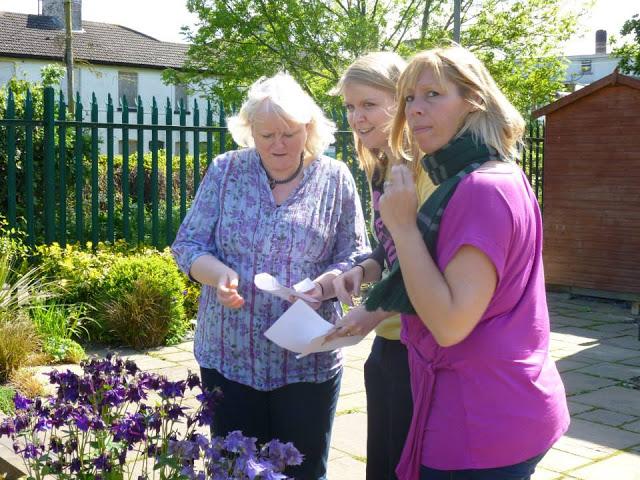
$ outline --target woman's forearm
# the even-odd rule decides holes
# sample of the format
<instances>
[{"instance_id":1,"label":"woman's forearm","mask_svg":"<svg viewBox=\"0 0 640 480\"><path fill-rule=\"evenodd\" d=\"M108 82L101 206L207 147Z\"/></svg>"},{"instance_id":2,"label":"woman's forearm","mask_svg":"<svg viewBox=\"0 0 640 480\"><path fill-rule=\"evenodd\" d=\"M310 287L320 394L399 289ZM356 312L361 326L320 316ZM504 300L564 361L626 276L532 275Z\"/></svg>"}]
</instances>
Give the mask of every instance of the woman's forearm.
<instances>
[{"instance_id":1,"label":"woman's forearm","mask_svg":"<svg viewBox=\"0 0 640 480\"><path fill-rule=\"evenodd\" d=\"M434 262L417 227L405 229L401 234L394 235L394 242L399 261L406 290L416 312L426 326L431 332L439 344L448 344L451 340L452 319L454 308L452 294L444 276Z\"/></svg>"},{"instance_id":2,"label":"woman's forearm","mask_svg":"<svg viewBox=\"0 0 640 480\"><path fill-rule=\"evenodd\" d=\"M382 270L381 266L376 260L372 259L367 259L360 263L360 264L364 270L363 274L363 283L369 283L377 281L381 278Z\"/></svg>"},{"instance_id":3,"label":"woman's forearm","mask_svg":"<svg viewBox=\"0 0 640 480\"><path fill-rule=\"evenodd\" d=\"M192 278L202 284L216 287L226 276L233 272L228 266L209 253L198 257L192 264L189 272Z\"/></svg>"},{"instance_id":4,"label":"woman's forearm","mask_svg":"<svg viewBox=\"0 0 640 480\"><path fill-rule=\"evenodd\" d=\"M493 296L497 283L497 275L494 265L484 252L470 245L463 245L455 254L442 274L431 257L417 227L410 227L395 235L394 240L407 292L416 312L441 346L451 346L465 339L480 321Z\"/></svg>"}]
</instances>

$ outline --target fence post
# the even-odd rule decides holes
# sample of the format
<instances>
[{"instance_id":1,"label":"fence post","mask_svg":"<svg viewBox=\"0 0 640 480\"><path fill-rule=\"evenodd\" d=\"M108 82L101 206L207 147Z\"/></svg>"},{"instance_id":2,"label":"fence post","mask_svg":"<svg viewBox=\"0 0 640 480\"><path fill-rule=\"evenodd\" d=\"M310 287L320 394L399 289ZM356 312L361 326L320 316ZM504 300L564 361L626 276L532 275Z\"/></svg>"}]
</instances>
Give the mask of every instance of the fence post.
<instances>
[{"instance_id":1,"label":"fence post","mask_svg":"<svg viewBox=\"0 0 640 480\"><path fill-rule=\"evenodd\" d=\"M166 123L165 138L166 156L165 160L166 168L166 190L165 194L166 210L166 244L171 245L173 238L173 201L172 203L173 185L173 147L172 143L173 141L172 132L173 112L170 100L167 96L165 112L165 125Z\"/></svg>"},{"instance_id":2,"label":"fence post","mask_svg":"<svg viewBox=\"0 0 640 480\"><path fill-rule=\"evenodd\" d=\"M151 173L151 206L152 210L151 229L152 245L159 248L159 239L158 228L159 218L158 195L158 137L158 131L156 127L158 124L158 108L155 96L152 99L151 123L154 127L151 132L151 152L152 156Z\"/></svg>"},{"instance_id":3,"label":"fence post","mask_svg":"<svg viewBox=\"0 0 640 480\"><path fill-rule=\"evenodd\" d=\"M194 99L193 112L193 120L194 132L193 139L194 143L193 152L193 163L194 175L193 179L194 189L194 195L198 188L200 181L200 148L199 142L200 130L198 127L200 126L199 119L199 109L198 104L196 99Z\"/></svg>"},{"instance_id":4,"label":"fence post","mask_svg":"<svg viewBox=\"0 0 640 480\"><path fill-rule=\"evenodd\" d=\"M59 185L60 199L59 208L58 241L63 248L66 244L66 203L67 191L66 187L67 165L66 157L67 153L66 146L66 107L62 91L59 92L58 113L58 151L59 177Z\"/></svg>"},{"instance_id":5,"label":"fence post","mask_svg":"<svg viewBox=\"0 0 640 480\"><path fill-rule=\"evenodd\" d=\"M16 222L16 162L15 158L16 154L16 126L9 124L7 126L7 142L8 154L7 159L8 163L7 168L7 184L8 220L10 228L16 228ZM8 94L7 105L5 112L5 119L10 120L15 120L15 105L13 91L9 90Z\"/></svg>"},{"instance_id":6,"label":"fence post","mask_svg":"<svg viewBox=\"0 0 640 480\"><path fill-rule=\"evenodd\" d=\"M213 135L211 131L207 130L206 136L207 140L207 145L206 162L208 168L212 160L213 156ZM210 100L207 100L206 127L213 127L213 113L211 108L211 104Z\"/></svg>"},{"instance_id":7,"label":"fence post","mask_svg":"<svg viewBox=\"0 0 640 480\"><path fill-rule=\"evenodd\" d=\"M25 119L26 123L25 130L25 162L24 166L25 174L26 217L27 225L27 245L34 246L36 242L35 215L34 210L34 153L33 134L34 130L33 117L33 98L31 93L28 89L25 102Z\"/></svg>"},{"instance_id":8,"label":"fence post","mask_svg":"<svg viewBox=\"0 0 640 480\"><path fill-rule=\"evenodd\" d=\"M99 119L98 114L98 105L95 93L92 93L91 114L91 122L94 124L91 128L91 159L92 163L91 170L91 202L92 218L91 222L92 228L92 249L97 249L99 238L99 196L98 153L99 155L98 146L99 140L97 123Z\"/></svg>"},{"instance_id":9,"label":"fence post","mask_svg":"<svg viewBox=\"0 0 640 480\"><path fill-rule=\"evenodd\" d=\"M45 87L44 90L44 158L44 192L45 196L44 200L45 224L45 243L49 244L53 242L55 237L55 220L54 216L55 198L55 115L55 95L52 87Z\"/></svg>"},{"instance_id":10,"label":"fence post","mask_svg":"<svg viewBox=\"0 0 640 480\"><path fill-rule=\"evenodd\" d=\"M184 128L186 125L186 106L183 99L181 99L179 104L180 110L179 121L181 128L179 133L180 145L179 153L180 161L179 167L180 185L180 221L182 221L186 215L186 198L187 194L186 189L186 132Z\"/></svg>"},{"instance_id":11,"label":"fence post","mask_svg":"<svg viewBox=\"0 0 640 480\"><path fill-rule=\"evenodd\" d=\"M108 94L107 101L107 111L106 118L109 125L107 128L107 241L114 243L115 241L114 225L115 207L114 197L115 193L114 176L114 128L110 125L114 123L114 108L111 94Z\"/></svg>"},{"instance_id":12,"label":"fence post","mask_svg":"<svg viewBox=\"0 0 640 480\"><path fill-rule=\"evenodd\" d=\"M123 235L125 240L129 242L131 238L130 231L130 225L129 182L129 129L127 125L129 124L129 108L126 96L123 96L121 101L122 109L122 116L121 120L123 125L122 130L122 155L123 159L122 164L122 173L121 178L122 198L123 204L122 208L123 216Z\"/></svg>"},{"instance_id":13,"label":"fence post","mask_svg":"<svg viewBox=\"0 0 640 480\"><path fill-rule=\"evenodd\" d=\"M141 245L144 241L145 218L144 189L145 172L144 165L144 129L142 126L144 123L144 108L140 94L137 98L137 121L138 125L137 132L137 164L136 183L137 229L137 243Z\"/></svg>"},{"instance_id":14,"label":"fence post","mask_svg":"<svg viewBox=\"0 0 640 480\"><path fill-rule=\"evenodd\" d=\"M226 150L226 119L224 107L223 103L221 101L220 105L219 122L219 126L223 128L220 132L220 146L219 153L224 153Z\"/></svg>"},{"instance_id":15,"label":"fence post","mask_svg":"<svg viewBox=\"0 0 640 480\"><path fill-rule=\"evenodd\" d=\"M83 199L84 177L83 152L84 148L84 140L82 128L83 111L83 107L79 93L76 93L75 112L75 120L76 124L75 131L74 159L75 179L75 211L76 233L76 241L82 245L84 242L84 222Z\"/></svg>"}]
</instances>

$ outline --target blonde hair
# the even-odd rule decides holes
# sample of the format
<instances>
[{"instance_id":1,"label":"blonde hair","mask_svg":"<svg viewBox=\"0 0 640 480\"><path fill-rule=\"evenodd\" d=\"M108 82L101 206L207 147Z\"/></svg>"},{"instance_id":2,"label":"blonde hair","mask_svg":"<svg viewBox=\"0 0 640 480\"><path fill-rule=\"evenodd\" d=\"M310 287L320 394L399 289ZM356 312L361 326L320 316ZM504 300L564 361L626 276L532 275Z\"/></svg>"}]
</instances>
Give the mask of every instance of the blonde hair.
<instances>
[{"instance_id":1,"label":"blonde hair","mask_svg":"<svg viewBox=\"0 0 640 480\"><path fill-rule=\"evenodd\" d=\"M305 152L312 158L319 156L335 141L334 134L336 127L334 123L326 117L320 108L314 101L289 74L279 73L270 78L262 77L250 86L247 97L238 114L228 119L228 128L232 135L234 140L238 145L251 147L255 146L252 131L253 122L257 113L262 112L269 112L274 113L284 121L306 125L307 131L307 138L304 148Z\"/></svg>"},{"instance_id":2,"label":"blonde hair","mask_svg":"<svg viewBox=\"0 0 640 480\"><path fill-rule=\"evenodd\" d=\"M390 143L395 154L404 155L404 139L407 128L405 110L407 93L414 89L419 77L425 69L430 69L439 83L450 82L456 86L460 95L473 107L473 111L468 114L455 138L469 131L474 139L496 149L502 160L509 161L515 160L517 156L517 148L524 132L525 122L520 114L499 89L497 85L484 65L472 52L458 46L428 50L418 53L410 61L398 82L398 93L399 97L398 108L391 128Z\"/></svg>"},{"instance_id":3,"label":"blonde hair","mask_svg":"<svg viewBox=\"0 0 640 480\"><path fill-rule=\"evenodd\" d=\"M345 85L363 85L383 91L391 95L396 102L396 86L402 72L406 66L405 60L394 52L372 52L361 57L354 61L345 71L336 86L330 91L330 95L343 95ZM388 161L381 157L381 152L368 149L362 143L354 130L353 134L356 151L360 164L370 182L377 168L381 181L385 178L388 167ZM418 161L411 163L416 171L421 168Z\"/></svg>"}]
</instances>

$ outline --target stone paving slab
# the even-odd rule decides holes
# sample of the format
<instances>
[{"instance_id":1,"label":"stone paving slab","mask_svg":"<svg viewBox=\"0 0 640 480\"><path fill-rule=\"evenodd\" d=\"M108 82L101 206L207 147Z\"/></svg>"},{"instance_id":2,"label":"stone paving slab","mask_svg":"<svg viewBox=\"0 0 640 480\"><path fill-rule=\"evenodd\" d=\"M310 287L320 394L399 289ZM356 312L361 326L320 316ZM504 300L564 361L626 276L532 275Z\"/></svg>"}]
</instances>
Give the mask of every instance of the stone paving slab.
<instances>
[{"instance_id":1,"label":"stone paving slab","mask_svg":"<svg viewBox=\"0 0 640 480\"><path fill-rule=\"evenodd\" d=\"M572 401L589 405L635 416L640 418L640 391L632 389L614 386L605 388L600 390L575 396L571 398Z\"/></svg>"},{"instance_id":2,"label":"stone paving slab","mask_svg":"<svg viewBox=\"0 0 640 480\"><path fill-rule=\"evenodd\" d=\"M640 456L636 454L621 452L611 457L599 462L583 467L577 469L570 472L571 478L578 478L584 480L602 480L606 479L617 480L640 480Z\"/></svg>"},{"instance_id":3,"label":"stone paving slab","mask_svg":"<svg viewBox=\"0 0 640 480\"><path fill-rule=\"evenodd\" d=\"M575 372L611 379L617 380L617 381L630 379L634 377L640 376L640 366L636 367L614 363L599 363L585 366L575 369Z\"/></svg>"},{"instance_id":4,"label":"stone paving slab","mask_svg":"<svg viewBox=\"0 0 640 480\"><path fill-rule=\"evenodd\" d=\"M610 386L615 385L618 381L610 379L597 377L574 371L563 373L562 377L567 395L570 396L591 391Z\"/></svg>"},{"instance_id":5,"label":"stone paving slab","mask_svg":"<svg viewBox=\"0 0 640 480\"><path fill-rule=\"evenodd\" d=\"M576 418L578 418L592 422L603 424L609 426L618 427L626 423L634 421L637 417L610 411L603 409L596 409L576 415Z\"/></svg>"},{"instance_id":6,"label":"stone paving slab","mask_svg":"<svg viewBox=\"0 0 640 480\"><path fill-rule=\"evenodd\" d=\"M555 472L556 476L564 471L573 469L592 463L591 459L571 453L552 448L545 456L540 463L540 467L549 471L550 472Z\"/></svg>"}]
</instances>

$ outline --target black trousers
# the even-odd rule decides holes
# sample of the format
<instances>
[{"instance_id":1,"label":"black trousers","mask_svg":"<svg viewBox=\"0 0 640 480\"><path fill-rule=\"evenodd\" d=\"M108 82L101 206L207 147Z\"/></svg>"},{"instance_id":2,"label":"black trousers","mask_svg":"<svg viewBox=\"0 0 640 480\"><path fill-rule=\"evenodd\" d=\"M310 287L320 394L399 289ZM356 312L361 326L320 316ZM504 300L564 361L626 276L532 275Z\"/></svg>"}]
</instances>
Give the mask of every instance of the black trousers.
<instances>
[{"instance_id":1,"label":"black trousers","mask_svg":"<svg viewBox=\"0 0 640 480\"><path fill-rule=\"evenodd\" d=\"M412 400L406 347L398 340L389 340L376 335L371 352L364 367L367 402L368 423L366 480L396 480L395 471L407 436L412 414Z\"/></svg>"},{"instance_id":2,"label":"black trousers","mask_svg":"<svg viewBox=\"0 0 640 480\"><path fill-rule=\"evenodd\" d=\"M530 480L535 471L537 465L547 452L520 463L508 466L488 469L460 470L456 470L446 471L429 468L423 465L420 470L420 480Z\"/></svg>"},{"instance_id":3,"label":"black trousers","mask_svg":"<svg viewBox=\"0 0 640 480\"><path fill-rule=\"evenodd\" d=\"M222 390L223 398L220 404L215 408L212 434L225 437L230 431L241 430L245 436L257 437L259 446L275 438L284 442L291 442L305 456L302 465L291 467L284 471L286 475L297 480L325 480L332 425L337 404L342 372L322 384L306 382L290 384L271 391L260 391L239 383L228 380L216 370L201 368L201 375L203 386L208 389L218 387Z\"/></svg>"}]
</instances>

